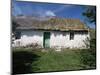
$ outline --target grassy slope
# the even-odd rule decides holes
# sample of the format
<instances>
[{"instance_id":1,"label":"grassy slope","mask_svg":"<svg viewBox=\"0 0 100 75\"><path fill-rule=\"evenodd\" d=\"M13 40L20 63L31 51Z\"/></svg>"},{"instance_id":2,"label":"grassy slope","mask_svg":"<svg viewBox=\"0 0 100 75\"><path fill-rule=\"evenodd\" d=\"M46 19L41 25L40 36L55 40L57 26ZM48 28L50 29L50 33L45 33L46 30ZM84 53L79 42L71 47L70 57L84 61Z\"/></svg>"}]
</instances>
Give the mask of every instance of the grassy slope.
<instances>
[{"instance_id":1,"label":"grassy slope","mask_svg":"<svg viewBox=\"0 0 100 75\"><path fill-rule=\"evenodd\" d=\"M87 69L88 66L87 65L83 65L83 63L81 61L80 51L78 50L65 50L60 52L50 51L43 52L39 51L35 51L31 49L16 49L18 50L14 50L13 53L13 67L14 73L27 73L42 72L46 72L55 71L70 70L76 70L83 69Z\"/></svg>"},{"instance_id":2,"label":"grassy slope","mask_svg":"<svg viewBox=\"0 0 100 75\"><path fill-rule=\"evenodd\" d=\"M74 51L70 51L66 52L65 51L61 52L57 52L51 51L52 52L48 52L42 55L39 61L37 62L39 66L41 72L44 71L56 71L65 70L69 70L82 69L80 66L81 64L79 60L79 56L77 55L76 54Z\"/></svg>"}]
</instances>

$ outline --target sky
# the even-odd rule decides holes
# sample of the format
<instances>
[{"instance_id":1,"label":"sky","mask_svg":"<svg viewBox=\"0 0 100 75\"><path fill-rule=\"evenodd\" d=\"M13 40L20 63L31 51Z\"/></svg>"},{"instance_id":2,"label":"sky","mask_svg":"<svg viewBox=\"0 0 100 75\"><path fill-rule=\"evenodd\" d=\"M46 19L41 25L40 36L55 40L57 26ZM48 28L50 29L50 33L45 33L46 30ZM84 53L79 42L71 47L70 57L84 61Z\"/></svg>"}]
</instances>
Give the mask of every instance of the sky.
<instances>
[{"instance_id":1,"label":"sky","mask_svg":"<svg viewBox=\"0 0 100 75\"><path fill-rule=\"evenodd\" d=\"M13 0L12 5L12 9L13 7L12 11L12 15L16 16L19 15L32 16L44 18L47 17L53 17L66 18L70 18L79 19L83 22L84 22L90 27L95 28L95 25L91 23L91 24L87 22L86 21L85 17L81 14L84 12L85 8L83 7L89 7L85 5L78 5L64 4L50 3L46 3L32 2L19 1Z\"/></svg>"}]
</instances>

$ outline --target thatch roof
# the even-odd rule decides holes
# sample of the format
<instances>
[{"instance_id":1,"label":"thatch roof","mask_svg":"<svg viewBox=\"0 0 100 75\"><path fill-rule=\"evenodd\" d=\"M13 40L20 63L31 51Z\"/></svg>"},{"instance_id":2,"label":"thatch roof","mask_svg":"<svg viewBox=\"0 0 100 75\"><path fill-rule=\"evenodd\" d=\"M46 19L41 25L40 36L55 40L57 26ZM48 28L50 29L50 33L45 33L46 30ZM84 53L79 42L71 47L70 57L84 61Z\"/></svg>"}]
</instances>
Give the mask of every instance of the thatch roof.
<instances>
[{"instance_id":1,"label":"thatch roof","mask_svg":"<svg viewBox=\"0 0 100 75\"><path fill-rule=\"evenodd\" d=\"M78 19L69 19L57 18L53 17L55 18L51 18L47 20L41 20L43 21L37 20L33 17L30 17L22 16L20 17L15 17L11 18L15 20L14 21L19 25L17 28L18 29L37 29L52 30L59 30L63 31L72 30L87 30L87 28L85 24Z\"/></svg>"}]
</instances>

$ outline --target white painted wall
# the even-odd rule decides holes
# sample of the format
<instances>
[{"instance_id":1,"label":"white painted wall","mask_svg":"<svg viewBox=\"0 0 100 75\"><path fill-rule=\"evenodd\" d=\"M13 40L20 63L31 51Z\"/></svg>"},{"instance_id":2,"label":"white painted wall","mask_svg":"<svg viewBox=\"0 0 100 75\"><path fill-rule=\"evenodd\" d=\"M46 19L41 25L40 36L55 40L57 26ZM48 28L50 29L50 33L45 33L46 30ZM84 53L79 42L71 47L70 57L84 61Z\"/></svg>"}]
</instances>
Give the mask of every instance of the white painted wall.
<instances>
[{"instance_id":1,"label":"white painted wall","mask_svg":"<svg viewBox=\"0 0 100 75\"><path fill-rule=\"evenodd\" d=\"M86 46L86 44L84 42L87 38L88 36L89 38L89 34L83 34L83 35L79 33L75 33L74 36L74 40L70 40L70 33L68 32L64 33L66 32L58 32L52 31L51 33L51 37L50 41L51 47L55 47L53 46L58 47L71 48L85 48ZM63 34L64 34L64 35L63 36ZM83 41L83 40L84 40L84 41Z\"/></svg>"},{"instance_id":2,"label":"white painted wall","mask_svg":"<svg viewBox=\"0 0 100 75\"><path fill-rule=\"evenodd\" d=\"M43 32L41 31L34 31L30 30L32 31L21 31L21 44L25 46L25 45L34 43L38 43L39 45L43 46Z\"/></svg>"},{"instance_id":3,"label":"white painted wall","mask_svg":"<svg viewBox=\"0 0 100 75\"><path fill-rule=\"evenodd\" d=\"M83 40L86 40L87 37L89 37L89 34L85 34L75 33L74 36L74 40L70 40L70 33L68 32L54 31L48 31L51 33L50 40L50 47L59 47L63 48L61 47L68 48L85 48L86 46ZM43 47L43 33L47 31L40 31L36 30L38 31L34 30L28 30L26 31L21 31L21 39L19 40L21 45L24 46L28 44L35 43L37 43Z\"/></svg>"}]
</instances>

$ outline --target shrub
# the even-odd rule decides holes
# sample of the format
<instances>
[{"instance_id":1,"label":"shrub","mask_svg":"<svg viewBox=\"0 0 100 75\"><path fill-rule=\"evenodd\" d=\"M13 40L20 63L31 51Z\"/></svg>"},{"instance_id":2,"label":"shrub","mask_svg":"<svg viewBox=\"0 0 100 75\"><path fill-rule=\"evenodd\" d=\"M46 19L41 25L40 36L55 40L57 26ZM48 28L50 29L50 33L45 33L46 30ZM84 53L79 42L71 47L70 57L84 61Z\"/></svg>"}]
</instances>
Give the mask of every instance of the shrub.
<instances>
[{"instance_id":1,"label":"shrub","mask_svg":"<svg viewBox=\"0 0 100 75\"><path fill-rule=\"evenodd\" d=\"M91 68L96 68L96 39L91 39L90 42L90 49L85 49L80 51L81 55L81 60L83 64L87 65Z\"/></svg>"}]
</instances>

